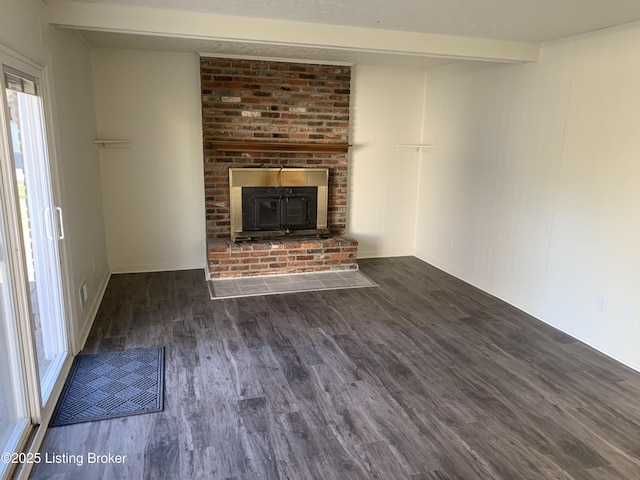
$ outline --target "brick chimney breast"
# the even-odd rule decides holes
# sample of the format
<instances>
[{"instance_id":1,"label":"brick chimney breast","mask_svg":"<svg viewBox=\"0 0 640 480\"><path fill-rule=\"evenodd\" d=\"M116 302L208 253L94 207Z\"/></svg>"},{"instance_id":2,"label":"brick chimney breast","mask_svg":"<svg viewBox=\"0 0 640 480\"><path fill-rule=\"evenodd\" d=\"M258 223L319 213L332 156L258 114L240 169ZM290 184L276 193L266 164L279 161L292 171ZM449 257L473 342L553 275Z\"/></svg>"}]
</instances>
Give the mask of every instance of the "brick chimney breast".
<instances>
[{"instance_id":1,"label":"brick chimney breast","mask_svg":"<svg viewBox=\"0 0 640 480\"><path fill-rule=\"evenodd\" d=\"M270 142L336 144L348 144L349 126L351 66L342 66L201 57L201 80L206 220L207 243L215 243L220 249L220 242L230 238L229 181L229 168L252 166L329 168L328 227L331 235L342 236L346 227L348 160L348 153L249 151L222 151L216 148L215 141ZM209 247L210 257L221 252L212 252Z\"/></svg>"}]
</instances>

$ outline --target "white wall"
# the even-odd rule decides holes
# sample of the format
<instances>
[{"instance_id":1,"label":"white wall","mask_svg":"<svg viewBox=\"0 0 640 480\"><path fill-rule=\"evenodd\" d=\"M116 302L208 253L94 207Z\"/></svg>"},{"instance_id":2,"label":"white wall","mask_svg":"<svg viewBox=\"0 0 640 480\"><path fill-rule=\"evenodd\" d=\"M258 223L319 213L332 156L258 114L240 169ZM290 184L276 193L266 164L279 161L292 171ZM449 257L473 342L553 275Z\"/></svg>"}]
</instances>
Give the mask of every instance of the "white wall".
<instances>
[{"instance_id":1,"label":"white wall","mask_svg":"<svg viewBox=\"0 0 640 480\"><path fill-rule=\"evenodd\" d=\"M98 133L101 138L134 140L129 149L100 149L100 160L109 264L113 272L145 271L202 268L206 265L203 163L200 99L199 62L197 55L117 50L94 50L93 57Z\"/></svg>"},{"instance_id":2,"label":"white wall","mask_svg":"<svg viewBox=\"0 0 640 480\"><path fill-rule=\"evenodd\" d=\"M107 262L98 154L92 143L96 136L96 126L90 49L71 31L51 28L50 35L53 119L61 202L64 213L65 234L64 247L66 269L68 273L70 307L74 326L75 353L81 348L98 307L109 277ZM80 304L79 290L84 280L87 284L88 298L83 310Z\"/></svg>"},{"instance_id":3,"label":"white wall","mask_svg":"<svg viewBox=\"0 0 640 480\"><path fill-rule=\"evenodd\" d=\"M47 62L48 46L48 27L43 19L46 5L40 0L0 0L0 43L23 55L32 61L44 66Z\"/></svg>"},{"instance_id":4,"label":"white wall","mask_svg":"<svg viewBox=\"0 0 640 480\"><path fill-rule=\"evenodd\" d=\"M640 354L637 347L640 336L640 189L637 182L640 177L640 65L636 59L640 46L640 25L635 25L543 45L539 63L516 66L480 64L460 64L436 69L428 75L425 140L438 144L438 148L422 161L416 242L418 256L500 297L639 370ZM601 296L607 300L606 312L599 310ZM634 322L625 321L635 312Z\"/></svg>"},{"instance_id":5,"label":"white wall","mask_svg":"<svg viewBox=\"0 0 640 480\"><path fill-rule=\"evenodd\" d=\"M414 253L414 239L419 163L420 154L414 149L400 148L396 144L420 144L421 134L425 73L418 70L358 65L352 71L352 114L351 153L349 169L350 180L348 206L348 233L359 241L358 254L359 258L389 256L410 255Z\"/></svg>"}]
</instances>

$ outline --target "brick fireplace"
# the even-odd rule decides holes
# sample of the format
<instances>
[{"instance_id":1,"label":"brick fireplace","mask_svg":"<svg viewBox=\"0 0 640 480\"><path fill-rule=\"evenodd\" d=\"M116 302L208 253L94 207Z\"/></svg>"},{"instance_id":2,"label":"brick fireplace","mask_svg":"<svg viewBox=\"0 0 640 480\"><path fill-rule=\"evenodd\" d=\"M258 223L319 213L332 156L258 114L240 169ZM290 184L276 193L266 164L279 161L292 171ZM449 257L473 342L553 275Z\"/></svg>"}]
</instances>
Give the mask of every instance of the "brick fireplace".
<instances>
[{"instance_id":1,"label":"brick fireplace","mask_svg":"<svg viewBox=\"0 0 640 480\"><path fill-rule=\"evenodd\" d=\"M356 256L357 242L344 236L346 224L349 115L350 109L350 67L202 57L201 74L206 220L209 274L213 278L219 278L319 271L357 269ZM229 179L229 169L247 167L290 168L325 168L329 169L327 220L328 238L286 236L259 240L231 242Z\"/></svg>"}]
</instances>

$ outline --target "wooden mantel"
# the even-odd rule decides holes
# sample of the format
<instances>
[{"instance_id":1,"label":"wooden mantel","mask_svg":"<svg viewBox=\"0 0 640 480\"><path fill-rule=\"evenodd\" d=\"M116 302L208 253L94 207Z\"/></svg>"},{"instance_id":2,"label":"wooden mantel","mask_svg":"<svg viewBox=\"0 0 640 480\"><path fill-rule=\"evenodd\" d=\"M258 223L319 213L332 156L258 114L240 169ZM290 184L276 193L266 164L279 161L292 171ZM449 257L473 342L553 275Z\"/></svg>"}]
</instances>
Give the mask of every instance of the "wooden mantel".
<instances>
[{"instance_id":1,"label":"wooden mantel","mask_svg":"<svg viewBox=\"0 0 640 480\"><path fill-rule=\"evenodd\" d=\"M258 141L257 141L212 140L210 143L214 146L217 151L226 152L282 152L305 153L346 153L351 145L347 143L319 143L297 142Z\"/></svg>"}]
</instances>

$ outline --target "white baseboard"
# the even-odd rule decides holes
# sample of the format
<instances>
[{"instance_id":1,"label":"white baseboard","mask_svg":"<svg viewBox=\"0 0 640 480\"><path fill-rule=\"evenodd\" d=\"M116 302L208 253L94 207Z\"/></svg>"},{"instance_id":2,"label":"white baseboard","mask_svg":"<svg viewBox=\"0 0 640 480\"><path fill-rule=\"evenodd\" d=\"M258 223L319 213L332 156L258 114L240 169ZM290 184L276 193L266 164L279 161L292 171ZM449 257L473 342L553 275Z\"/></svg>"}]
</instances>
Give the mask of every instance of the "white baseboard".
<instances>
[{"instance_id":1,"label":"white baseboard","mask_svg":"<svg viewBox=\"0 0 640 480\"><path fill-rule=\"evenodd\" d=\"M358 259L377 258L403 257L410 256L414 256L414 252L381 252L373 250L367 251L369 250L360 251L359 249L357 256Z\"/></svg>"},{"instance_id":2,"label":"white baseboard","mask_svg":"<svg viewBox=\"0 0 640 480\"><path fill-rule=\"evenodd\" d=\"M200 263L177 263L141 265L117 266L111 266L111 270L112 274L143 273L171 271L206 269L207 267L206 263L198 262Z\"/></svg>"}]
</instances>

